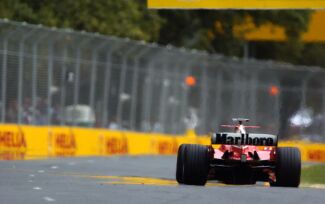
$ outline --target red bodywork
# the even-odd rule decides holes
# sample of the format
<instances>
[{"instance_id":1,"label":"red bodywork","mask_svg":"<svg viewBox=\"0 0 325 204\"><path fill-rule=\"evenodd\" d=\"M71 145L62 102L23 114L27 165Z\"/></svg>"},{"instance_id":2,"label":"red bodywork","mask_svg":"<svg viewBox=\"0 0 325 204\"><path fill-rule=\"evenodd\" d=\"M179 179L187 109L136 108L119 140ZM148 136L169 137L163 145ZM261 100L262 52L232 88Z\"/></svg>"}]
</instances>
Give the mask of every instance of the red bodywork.
<instances>
[{"instance_id":1,"label":"red bodywork","mask_svg":"<svg viewBox=\"0 0 325 204\"><path fill-rule=\"evenodd\" d=\"M227 145L223 144L216 146L210 146L210 151L213 162L214 171L211 171L210 178L217 178L218 180L223 179L227 174L236 175L239 177L244 177L244 182L246 182L245 178L250 176L255 175L252 184L255 181L275 181L274 164L276 160L276 146L272 147L266 146L237 145ZM240 119L238 125L222 125L222 127L234 128L234 133L239 133L246 134L246 128L259 128L259 126L244 126ZM244 169L249 169L248 171L244 171Z\"/></svg>"},{"instance_id":2,"label":"red bodywork","mask_svg":"<svg viewBox=\"0 0 325 204\"><path fill-rule=\"evenodd\" d=\"M269 160L274 161L275 159L275 147L259 147L247 145L243 145L239 146L235 145L221 145L219 149L214 149L214 159L223 159L225 152L231 153L228 157L227 159L234 160L242 160L242 156L245 155L246 161L251 161L256 160L256 159L258 155L259 161L266 161L264 160L271 161ZM237 133L241 133L245 134L246 133L246 129L251 128L255 129L256 128L260 128L260 126L244 126L241 120L239 124L240 125L221 125L221 127L235 128L233 129Z\"/></svg>"},{"instance_id":3,"label":"red bodywork","mask_svg":"<svg viewBox=\"0 0 325 204\"><path fill-rule=\"evenodd\" d=\"M226 151L231 152L233 153L229 155L228 159L241 161L240 160L242 159L242 155L246 155L246 159L247 161L251 161L255 160L254 155L255 151L256 152L258 156L260 161L266 160L271 161L269 160L274 161L275 159L275 147L267 147L245 146L226 145L222 145L218 148L214 149L214 159L222 159L223 156Z\"/></svg>"}]
</instances>

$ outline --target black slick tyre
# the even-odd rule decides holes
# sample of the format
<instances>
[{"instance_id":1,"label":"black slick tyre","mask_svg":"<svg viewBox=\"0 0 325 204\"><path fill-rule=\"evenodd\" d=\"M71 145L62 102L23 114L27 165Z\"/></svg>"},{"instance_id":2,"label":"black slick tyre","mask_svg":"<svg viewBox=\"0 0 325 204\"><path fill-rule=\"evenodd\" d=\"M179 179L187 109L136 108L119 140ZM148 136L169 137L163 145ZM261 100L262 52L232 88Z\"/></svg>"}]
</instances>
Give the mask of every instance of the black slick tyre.
<instances>
[{"instance_id":1,"label":"black slick tyre","mask_svg":"<svg viewBox=\"0 0 325 204\"><path fill-rule=\"evenodd\" d=\"M182 182L185 184L190 185L205 185L207 181L207 179L209 168L209 161L210 161L209 157L208 148L207 146L192 144L187 144L184 148L183 173L182 178L183 178Z\"/></svg>"},{"instance_id":2,"label":"black slick tyre","mask_svg":"<svg viewBox=\"0 0 325 204\"><path fill-rule=\"evenodd\" d=\"M292 147L281 147L277 149L276 156L276 169L275 167L276 182L270 182L271 187L272 186L293 187L298 187L300 183L301 167L301 156L300 151L298 148Z\"/></svg>"},{"instance_id":3,"label":"black slick tyre","mask_svg":"<svg viewBox=\"0 0 325 204\"><path fill-rule=\"evenodd\" d=\"M187 145L183 144L179 146L178 151L177 157L176 170L176 179L178 183L182 184L184 183L183 180L184 162L184 154L185 146Z\"/></svg>"}]
</instances>

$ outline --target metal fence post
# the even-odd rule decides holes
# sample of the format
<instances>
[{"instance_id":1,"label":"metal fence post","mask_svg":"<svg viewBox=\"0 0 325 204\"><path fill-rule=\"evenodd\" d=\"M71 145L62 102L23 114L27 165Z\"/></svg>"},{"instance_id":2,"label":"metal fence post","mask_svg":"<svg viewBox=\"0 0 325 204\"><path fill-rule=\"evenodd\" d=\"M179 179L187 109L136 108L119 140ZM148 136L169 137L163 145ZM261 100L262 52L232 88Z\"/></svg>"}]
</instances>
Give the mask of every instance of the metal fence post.
<instances>
[{"instance_id":1,"label":"metal fence post","mask_svg":"<svg viewBox=\"0 0 325 204\"><path fill-rule=\"evenodd\" d=\"M74 92L73 95L73 104L75 108L78 105L79 101L79 93L80 75L81 57L81 50L84 46L95 38L94 36L93 36L86 39L82 39L80 43L78 44L76 53L76 57L75 74ZM75 121L73 124L74 125L76 125Z\"/></svg>"},{"instance_id":2,"label":"metal fence post","mask_svg":"<svg viewBox=\"0 0 325 204\"><path fill-rule=\"evenodd\" d=\"M6 122L6 112L7 88L7 72L8 66L7 68L8 50L8 41L9 37L13 35L18 30L12 30L14 31L9 31L9 33L6 33L6 34L3 39L3 50L2 55L3 53L2 64L2 83L1 81L2 89L1 98L2 102L1 107L1 122L4 123Z\"/></svg>"},{"instance_id":3,"label":"metal fence post","mask_svg":"<svg viewBox=\"0 0 325 204\"><path fill-rule=\"evenodd\" d=\"M223 104L222 103L222 99L223 81L223 77L222 70L219 70L217 74L216 85L216 113L214 114L218 115L214 118L216 118L215 122L216 123L212 125L216 125L218 128L221 122L220 117L224 116L222 114L223 107L222 109Z\"/></svg>"},{"instance_id":4,"label":"metal fence post","mask_svg":"<svg viewBox=\"0 0 325 204\"><path fill-rule=\"evenodd\" d=\"M48 46L48 67L47 65L48 71L48 86L47 95L47 124L50 125L51 125L52 119L51 121L52 111L52 97L51 88L53 84L53 39L49 39Z\"/></svg>"},{"instance_id":5,"label":"metal fence post","mask_svg":"<svg viewBox=\"0 0 325 204\"><path fill-rule=\"evenodd\" d=\"M36 116L37 102L37 83L38 79L37 75L38 57L37 52L38 54L38 46L40 42L41 41L48 35L47 31L45 34L43 34L36 39L33 43L32 50L32 120L32 124L36 124L36 119L35 121Z\"/></svg>"},{"instance_id":6,"label":"metal fence post","mask_svg":"<svg viewBox=\"0 0 325 204\"><path fill-rule=\"evenodd\" d=\"M91 65L91 73L90 88L89 103L90 107L94 110L95 104L95 86L97 78L97 72L98 56L98 52L103 48L108 45L109 42L107 40L99 45L98 45L94 48L92 52Z\"/></svg>"},{"instance_id":7,"label":"metal fence post","mask_svg":"<svg viewBox=\"0 0 325 204\"><path fill-rule=\"evenodd\" d=\"M158 120L162 127L162 131L165 132L166 132L166 117L167 113L166 109L167 101L168 91L171 90L170 85L171 84L170 80L168 76L168 71L167 71L169 64L170 66L170 61L168 60L163 66L163 72L162 76L163 78L161 95L160 96L160 101L161 103L159 107L158 118L159 116Z\"/></svg>"},{"instance_id":8,"label":"metal fence post","mask_svg":"<svg viewBox=\"0 0 325 204\"><path fill-rule=\"evenodd\" d=\"M204 64L202 68L202 74L201 83L202 89L200 97L200 107L199 107L201 111L200 112L200 121L198 121L202 124L200 125L202 128L202 133L206 131L206 127L207 111L208 92L208 84L207 69L207 65L205 61Z\"/></svg>"},{"instance_id":9,"label":"metal fence post","mask_svg":"<svg viewBox=\"0 0 325 204\"><path fill-rule=\"evenodd\" d=\"M3 123L5 122L6 114L6 94L7 72L7 58L8 44L8 40L6 36L3 43L3 51L2 68L2 93L1 100L2 98L1 111L2 115L1 116L1 122Z\"/></svg>"},{"instance_id":10,"label":"metal fence post","mask_svg":"<svg viewBox=\"0 0 325 204\"><path fill-rule=\"evenodd\" d=\"M73 99L73 103L74 107L78 104L79 96L79 79L80 75L79 77L80 65L81 46L80 44L77 48L76 54L76 58L75 73L74 72L75 78L74 84ZM83 44L83 43L84 42L80 43Z\"/></svg>"},{"instance_id":11,"label":"metal fence post","mask_svg":"<svg viewBox=\"0 0 325 204\"><path fill-rule=\"evenodd\" d=\"M275 106L276 119L276 123L275 126L278 127L276 133L277 134L279 133L280 121L280 113L281 115L280 110L281 112L280 102L281 94L283 94L282 91L280 91L279 94L276 96L274 97L276 97ZM281 90L281 88L279 85L280 90ZM256 111L255 114L256 116ZM255 122L256 124L256 119Z\"/></svg>"},{"instance_id":12,"label":"metal fence post","mask_svg":"<svg viewBox=\"0 0 325 204\"><path fill-rule=\"evenodd\" d=\"M151 114L152 96L152 89L153 89L152 85L154 70L154 66L157 61L158 58L162 58L162 56L157 54L153 57L152 57L150 62L148 64L148 73L146 77L145 81L143 85L143 102L142 111L143 111L141 123L141 130L146 131L144 132L151 131L151 122L150 118Z\"/></svg>"},{"instance_id":13,"label":"metal fence post","mask_svg":"<svg viewBox=\"0 0 325 204\"><path fill-rule=\"evenodd\" d=\"M180 67L175 67L175 79L176 77L175 83L176 87L174 87L174 90L175 96L179 96L180 100L176 100L176 102L174 106L174 110L172 111L171 120L173 121L171 127L171 131L174 135L180 131L177 129L181 127L179 123L183 119L185 119L182 116L182 106L181 102L183 98L182 95L182 94L184 91L182 87L182 85L184 85L185 76L182 75L182 70L184 70L188 69L186 61L190 60L189 59L183 56L179 56L178 61L176 65ZM187 67L181 67L182 65ZM192 55L188 56L191 57L191 56Z\"/></svg>"},{"instance_id":14,"label":"metal fence post","mask_svg":"<svg viewBox=\"0 0 325 204\"><path fill-rule=\"evenodd\" d=\"M208 82L206 70L206 66L204 69L203 67L203 74L201 83L202 89L200 103L200 123L201 123L200 125L202 129L202 133L205 132L206 128L207 106L208 88L207 84Z\"/></svg>"},{"instance_id":15,"label":"metal fence post","mask_svg":"<svg viewBox=\"0 0 325 204\"><path fill-rule=\"evenodd\" d=\"M189 88L183 81L183 89L181 99L181 120L185 125L185 129L191 128L187 126L189 125L184 123L186 123L186 118L188 107L188 94ZM191 67L193 64L194 59L193 58L189 58L185 66L186 68L184 69L183 76L184 77L183 80L185 80L186 76L188 76L189 75L191 71Z\"/></svg>"},{"instance_id":16,"label":"metal fence post","mask_svg":"<svg viewBox=\"0 0 325 204\"><path fill-rule=\"evenodd\" d=\"M106 66L104 83L103 96L103 106L102 123L102 127L107 127L108 125L108 119L109 115L108 111L109 99L109 95L110 85L109 81L111 77L112 61L112 55L116 49L120 47L122 45L115 42L114 43L108 50L106 56Z\"/></svg>"},{"instance_id":17,"label":"metal fence post","mask_svg":"<svg viewBox=\"0 0 325 204\"><path fill-rule=\"evenodd\" d=\"M250 86L249 84L250 90L249 106L250 114L251 112L250 120L254 123L258 122L256 121L257 103L256 103L258 99L257 96L257 81L258 71L257 71L253 73L252 73L250 78Z\"/></svg>"},{"instance_id":18,"label":"metal fence post","mask_svg":"<svg viewBox=\"0 0 325 204\"><path fill-rule=\"evenodd\" d=\"M309 72L304 78L302 82L302 88L301 97L302 95L300 106L300 111L302 111L307 107L306 102L307 88L309 81L314 73L315 72ZM302 125L300 128L300 135L303 135L304 133L304 128Z\"/></svg>"},{"instance_id":19,"label":"metal fence post","mask_svg":"<svg viewBox=\"0 0 325 204\"><path fill-rule=\"evenodd\" d=\"M48 42L48 89L47 102L48 100L47 107L47 124L51 125L52 123L52 116L53 112L52 105L52 95L53 77L53 72L54 54L54 47L53 47L56 42L64 36L65 36L64 34L60 33L60 34L53 38L50 38ZM55 29L56 28L52 28L53 32ZM64 52L65 50L65 46L67 45L64 45Z\"/></svg>"},{"instance_id":20,"label":"metal fence post","mask_svg":"<svg viewBox=\"0 0 325 204\"><path fill-rule=\"evenodd\" d=\"M67 46L68 45L64 44L63 51L62 63L61 72L61 85L60 83L61 90L60 101L61 111L61 115L63 115L63 108L65 107L66 93L66 78L67 68L65 62L66 64L67 52ZM65 118L61 118L60 123L61 127L63 125L65 125Z\"/></svg>"},{"instance_id":21,"label":"metal fence post","mask_svg":"<svg viewBox=\"0 0 325 204\"><path fill-rule=\"evenodd\" d=\"M233 91L232 89L231 104L232 112L233 116L239 115L239 109L237 104L238 102L238 97L239 89L238 91L239 86L239 82L240 78L237 70L233 75L233 80L232 84L233 83L232 87Z\"/></svg>"},{"instance_id":22,"label":"metal fence post","mask_svg":"<svg viewBox=\"0 0 325 204\"><path fill-rule=\"evenodd\" d=\"M137 105L138 91L137 86L138 88L139 68L140 60L150 49L150 47L144 47L143 50L138 53L134 58L135 64L134 69L134 73L132 79L132 86L131 101L130 120L130 127L132 130L136 130L136 115Z\"/></svg>"},{"instance_id":23,"label":"metal fence post","mask_svg":"<svg viewBox=\"0 0 325 204\"><path fill-rule=\"evenodd\" d=\"M249 78L246 76L245 76L247 68L247 64L244 59L243 66L243 68L241 78L242 79L244 78L244 80L241 80L239 82L239 87L240 87L239 91L240 97L239 95L239 100L240 104L238 104L240 108L239 109L239 114L244 116L247 117L247 102L246 96L247 96L246 92L248 92L248 87L249 83L248 82Z\"/></svg>"},{"instance_id":24,"label":"metal fence post","mask_svg":"<svg viewBox=\"0 0 325 204\"><path fill-rule=\"evenodd\" d=\"M131 45L131 49L130 47L124 54L123 52L122 68L120 76L118 94L118 99L116 119L117 119L117 124L121 127L123 127L123 105L124 101L122 100L122 96L124 92L126 81L126 77L128 65L128 60L130 56L128 56L137 49L137 46L135 45Z\"/></svg>"},{"instance_id":25,"label":"metal fence post","mask_svg":"<svg viewBox=\"0 0 325 204\"><path fill-rule=\"evenodd\" d=\"M24 58L25 40L32 35L35 31L35 29L34 29L23 35L23 36L19 43L19 53L18 72L18 84L17 88L18 90L17 94L18 108L18 119L17 123L20 124L22 123L23 109L22 105L23 106L22 102L23 98L23 78L24 62Z\"/></svg>"},{"instance_id":26,"label":"metal fence post","mask_svg":"<svg viewBox=\"0 0 325 204\"><path fill-rule=\"evenodd\" d=\"M325 82L323 85L322 95L323 93L322 98L322 134L324 137L325 133Z\"/></svg>"}]
</instances>

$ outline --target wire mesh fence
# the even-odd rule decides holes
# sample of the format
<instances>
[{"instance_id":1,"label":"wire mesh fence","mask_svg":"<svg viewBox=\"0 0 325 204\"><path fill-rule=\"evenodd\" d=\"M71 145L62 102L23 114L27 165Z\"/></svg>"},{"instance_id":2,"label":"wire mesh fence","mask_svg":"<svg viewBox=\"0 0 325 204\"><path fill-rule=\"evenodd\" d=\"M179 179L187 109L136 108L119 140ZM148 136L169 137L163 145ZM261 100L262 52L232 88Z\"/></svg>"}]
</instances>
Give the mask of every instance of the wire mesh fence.
<instances>
[{"instance_id":1,"label":"wire mesh fence","mask_svg":"<svg viewBox=\"0 0 325 204\"><path fill-rule=\"evenodd\" d=\"M204 134L217 129L220 124L229 123L232 117L247 117L251 119L251 123L261 125L261 129L256 131L275 133L283 137L292 136L314 140L325 141L325 73L321 68L297 66L266 61L246 60L226 57L193 50L177 49L169 46L163 47L153 44L81 32L77 32L67 29L58 29L4 20L0 20L0 118L2 123L11 123L41 125L62 125L106 128L150 132L158 132L176 134L184 133L186 129L195 127L197 133Z\"/></svg>"}]
</instances>

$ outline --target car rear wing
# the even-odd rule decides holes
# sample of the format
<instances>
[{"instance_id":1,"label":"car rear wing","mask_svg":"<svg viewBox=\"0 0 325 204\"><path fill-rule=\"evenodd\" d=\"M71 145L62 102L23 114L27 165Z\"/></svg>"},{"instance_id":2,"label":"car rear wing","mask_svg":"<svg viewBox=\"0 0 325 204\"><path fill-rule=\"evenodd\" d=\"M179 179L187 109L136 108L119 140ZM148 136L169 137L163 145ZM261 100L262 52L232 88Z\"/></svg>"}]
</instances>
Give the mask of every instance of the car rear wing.
<instances>
[{"instance_id":1,"label":"car rear wing","mask_svg":"<svg viewBox=\"0 0 325 204\"><path fill-rule=\"evenodd\" d=\"M277 146L278 142L278 139L276 135L266 134L257 134L253 133L251 134L245 133L247 134L235 133L229 133L225 132L227 133L213 133L211 137L211 144L215 144L236 145L243 145L264 146Z\"/></svg>"},{"instance_id":2,"label":"car rear wing","mask_svg":"<svg viewBox=\"0 0 325 204\"><path fill-rule=\"evenodd\" d=\"M232 118L233 122L249 122L250 120L246 118Z\"/></svg>"}]
</instances>

